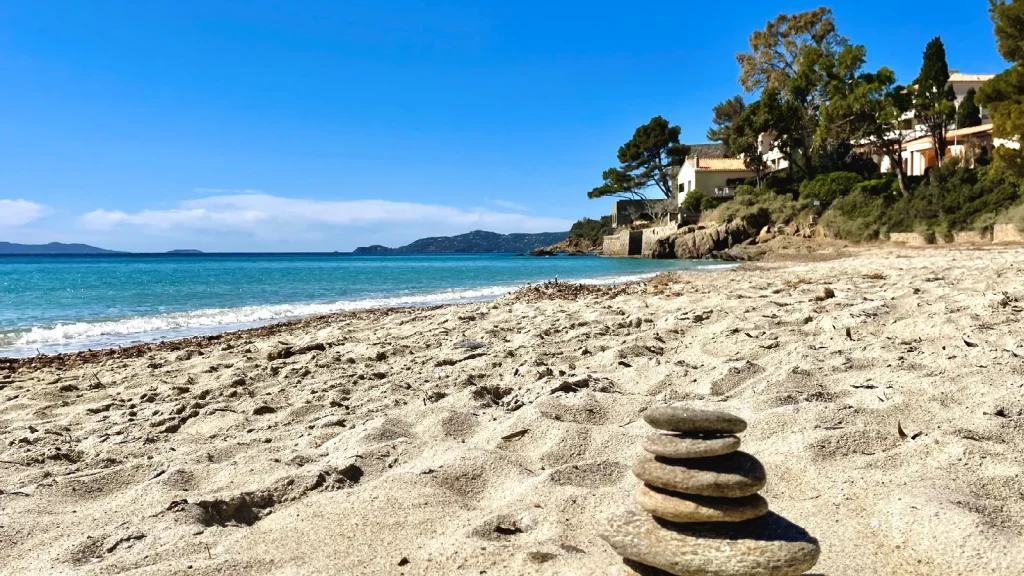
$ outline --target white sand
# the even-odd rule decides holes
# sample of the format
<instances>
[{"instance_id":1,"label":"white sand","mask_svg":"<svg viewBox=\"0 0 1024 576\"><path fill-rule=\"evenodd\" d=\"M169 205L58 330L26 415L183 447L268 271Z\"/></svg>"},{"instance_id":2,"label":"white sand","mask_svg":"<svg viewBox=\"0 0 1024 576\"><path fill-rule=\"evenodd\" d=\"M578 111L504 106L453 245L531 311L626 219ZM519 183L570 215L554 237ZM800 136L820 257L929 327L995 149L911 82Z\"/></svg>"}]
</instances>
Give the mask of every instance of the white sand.
<instances>
[{"instance_id":1,"label":"white sand","mask_svg":"<svg viewBox=\"0 0 1024 576\"><path fill-rule=\"evenodd\" d=\"M1024 250L951 251L870 248L832 261L752 265L736 270L680 274L675 280L572 300L509 297L495 303L338 316L208 340L66 360L70 365L0 364L0 574L605 574L620 561L596 535L603 518L632 503L638 483L628 471L650 430L638 416L652 404L679 400L736 413L750 422L742 446L766 464L770 507L818 536L824 550L815 571L828 575L1017 574L1024 572L1024 323ZM269 362L268 351L319 343L327 348ZM477 351L454 347L466 340L487 344ZM816 302L826 285L837 297ZM900 439L896 424L916 439Z\"/></svg>"}]
</instances>

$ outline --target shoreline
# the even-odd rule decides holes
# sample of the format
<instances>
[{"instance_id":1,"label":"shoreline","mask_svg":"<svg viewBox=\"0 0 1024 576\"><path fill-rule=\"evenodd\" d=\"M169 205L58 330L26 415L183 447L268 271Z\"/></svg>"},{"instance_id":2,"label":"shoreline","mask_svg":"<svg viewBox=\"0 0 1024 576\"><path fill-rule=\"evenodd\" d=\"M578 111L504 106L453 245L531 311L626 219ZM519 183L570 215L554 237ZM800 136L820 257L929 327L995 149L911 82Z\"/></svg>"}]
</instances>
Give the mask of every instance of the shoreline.
<instances>
[{"instance_id":1,"label":"shoreline","mask_svg":"<svg viewBox=\"0 0 1024 576\"><path fill-rule=\"evenodd\" d=\"M832 255L794 253L791 261L766 261L718 271L665 273L642 283L607 286L537 284L491 302L342 312L227 333L123 348L0 361L0 565L18 574L196 573L525 574L605 574L620 560L596 535L607 517L634 504L638 483L629 471L649 430L639 415L653 405L675 402L736 413L749 423L742 448L764 462L769 480L764 492L773 510L807 529L823 545L817 572L841 575L1015 574L1023 560L1024 395L1017 382L1024 369L1024 289L1020 288L1024 249L929 250L857 246Z\"/></svg>"},{"instance_id":2,"label":"shoreline","mask_svg":"<svg viewBox=\"0 0 1024 576\"><path fill-rule=\"evenodd\" d=\"M18 358L121 347L256 328L275 323L349 311L392 308L417 308L438 305L486 302L498 299L532 284L549 279L435 289L413 293L396 288L390 294L322 301L275 302L222 307L210 307L114 318L105 318L60 322L50 325L19 328L0 335L0 358ZM611 285L645 280L662 272L677 269L713 270L721 266L734 266L729 262L696 261L676 264L667 263L652 271L621 271L609 274L565 279L570 282L599 285Z\"/></svg>"}]
</instances>

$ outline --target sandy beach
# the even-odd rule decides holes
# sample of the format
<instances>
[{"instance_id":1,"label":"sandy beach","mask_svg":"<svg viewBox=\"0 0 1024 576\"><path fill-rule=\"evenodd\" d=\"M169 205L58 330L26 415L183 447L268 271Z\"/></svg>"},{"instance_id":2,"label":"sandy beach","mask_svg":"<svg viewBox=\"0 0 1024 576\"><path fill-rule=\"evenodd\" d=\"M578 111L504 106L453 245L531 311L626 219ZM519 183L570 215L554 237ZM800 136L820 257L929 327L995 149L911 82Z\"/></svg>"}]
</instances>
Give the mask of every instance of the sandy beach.
<instances>
[{"instance_id":1,"label":"sandy beach","mask_svg":"<svg viewBox=\"0 0 1024 576\"><path fill-rule=\"evenodd\" d=\"M0 574L614 574L622 562L597 534L607 517L633 504L639 483L629 472L650 429L639 416L652 405L673 402L733 412L750 423L742 447L763 461L769 478L763 493L773 509L819 538L823 552L814 573L833 575L1020 574L1024 568L1024 250L866 247L811 257L660 276L645 284L611 287L537 286L490 303L332 315L232 334L108 351L0 362Z\"/></svg>"}]
</instances>

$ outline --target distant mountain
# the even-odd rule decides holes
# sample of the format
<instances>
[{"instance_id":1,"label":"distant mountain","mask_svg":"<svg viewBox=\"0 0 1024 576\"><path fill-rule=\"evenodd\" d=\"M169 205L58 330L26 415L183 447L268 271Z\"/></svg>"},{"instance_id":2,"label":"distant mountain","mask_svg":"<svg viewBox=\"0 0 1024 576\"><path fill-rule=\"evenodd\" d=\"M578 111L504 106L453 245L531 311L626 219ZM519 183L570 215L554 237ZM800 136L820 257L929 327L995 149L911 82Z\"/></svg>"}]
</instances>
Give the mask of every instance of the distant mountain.
<instances>
[{"instance_id":1,"label":"distant mountain","mask_svg":"<svg viewBox=\"0 0 1024 576\"><path fill-rule=\"evenodd\" d=\"M365 255L379 255L433 253L526 253L536 248L549 246L565 240L568 236L568 232L560 232L529 234L500 234L480 230L449 237L435 237L420 239L408 245L397 248L391 248L379 245L357 248L352 254Z\"/></svg>"},{"instance_id":2,"label":"distant mountain","mask_svg":"<svg viewBox=\"0 0 1024 576\"><path fill-rule=\"evenodd\" d=\"M41 245L34 245L20 244L5 242L0 242L0 254L11 255L38 255L61 254L116 254L121 252L113 251L82 244L68 244L53 242Z\"/></svg>"},{"instance_id":3,"label":"distant mountain","mask_svg":"<svg viewBox=\"0 0 1024 576\"><path fill-rule=\"evenodd\" d=\"M166 253L169 254L176 254L180 255L195 254L203 254L203 252L199 250L195 249L174 249L176 250L171 250Z\"/></svg>"}]
</instances>

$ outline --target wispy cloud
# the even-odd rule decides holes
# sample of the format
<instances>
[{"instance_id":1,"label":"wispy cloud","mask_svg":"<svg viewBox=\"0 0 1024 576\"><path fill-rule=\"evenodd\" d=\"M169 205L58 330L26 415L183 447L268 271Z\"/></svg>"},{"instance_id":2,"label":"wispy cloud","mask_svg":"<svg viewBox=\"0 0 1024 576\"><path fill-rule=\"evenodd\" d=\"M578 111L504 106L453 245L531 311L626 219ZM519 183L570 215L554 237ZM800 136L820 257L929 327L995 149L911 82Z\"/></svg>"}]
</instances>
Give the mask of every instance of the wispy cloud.
<instances>
[{"instance_id":1,"label":"wispy cloud","mask_svg":"<svg viewBox=\"0 0 1024 576\"><path fill-rule=\"evenodd\" d=\"M81 216L81 224L90 229L103 230L132 225L143 230L195 230L234 231L258 233L272 226L278 234L282 228L301 229L305 226L351 227L394 224L439 225L469 229L479 228L500 232L532 232L566 230L572 224L568 220L553 218L539 218L512 212L502 212L479 208L464 209L450 206L380 200L330 201L288 198L256 192L247 192L238 194L216 195L184 202L178 208L166 210L147 210L131 213L115 210L97 210Z\"/></svg>"},{"instance_id":2,"label":"wispy cloud","mask_svg":"<svg viewBox=\"0 0 1024 576\"><path fill-rule=\"evenodd\" d=\"M500 208L521 212L529 210L528 206L524 204L515 202L498 199L488 199L488 202Z\"/></svg>"},{"instance_id":3,"label":"wispy cloud","mask_svg":"<svg viewBox=\"0 0 1024 576\"><path fill-rule=\"evenodd\" d=\"M46 212L46 207L40 204L21 199L0 199L0 227L11 227L22 226L38 219Z\"/></svg>"}]
</instances>

